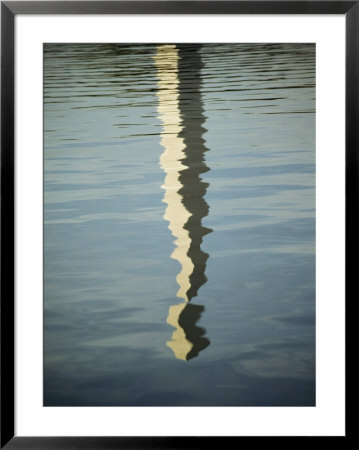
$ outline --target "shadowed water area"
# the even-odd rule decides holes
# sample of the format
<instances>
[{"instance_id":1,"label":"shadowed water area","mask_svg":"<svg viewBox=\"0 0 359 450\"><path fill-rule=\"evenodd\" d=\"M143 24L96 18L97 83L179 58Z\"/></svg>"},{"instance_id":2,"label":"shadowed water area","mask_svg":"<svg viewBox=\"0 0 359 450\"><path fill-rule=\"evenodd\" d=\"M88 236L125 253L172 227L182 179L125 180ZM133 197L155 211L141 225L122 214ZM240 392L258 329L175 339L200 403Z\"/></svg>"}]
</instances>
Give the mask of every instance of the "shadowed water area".
<instances>
[{"instance_id":1,"label":"shadowed water area","mask_svg":"<svg viewBox=\"0 0 359 450\"><path fill-rule=\"evenodd\" d=\"M315 402L315 46L310 44L45 44L44 57L44 406L313 406Z\"/></svg>"}]
</instances>

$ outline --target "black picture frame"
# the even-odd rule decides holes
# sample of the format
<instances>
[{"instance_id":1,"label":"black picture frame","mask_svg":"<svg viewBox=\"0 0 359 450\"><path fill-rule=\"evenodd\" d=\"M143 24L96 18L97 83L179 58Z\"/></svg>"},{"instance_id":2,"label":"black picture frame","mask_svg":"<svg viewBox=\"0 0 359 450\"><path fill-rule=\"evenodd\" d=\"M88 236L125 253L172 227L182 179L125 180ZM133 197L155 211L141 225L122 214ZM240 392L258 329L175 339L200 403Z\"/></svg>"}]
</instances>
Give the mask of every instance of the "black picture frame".
<instances>
[{"instance_id":1,"label":"black picture frame","mask_svg":"<svg viewBox=\"0 0 359 450\"><path fill-rule=\"evenodd\" d=\"M14 22L15 16L19 14L325 14L338 14L345 15L346 23L346 214L346 312L351 299L354 303L355 282L357 277L354 256L358 247L359 220L357 219L358 201L359 99L359 1L236 1L138 1L1 1L1 218L1 410L1 448L12 449L115 449L206 448L210 445L237 445L249 437L164 437L34 437L14 436L15 422L14 389L14 282L15 278L14 267L14 150L14 35L15 31ZM346 434L337 438L346 439L351 437L348 390L349 374L347 374L346 393ZM346 342L349 343L348 321L346 323ZM285 441L292 438L279 437Z\"/></svg>"}]
</instances>

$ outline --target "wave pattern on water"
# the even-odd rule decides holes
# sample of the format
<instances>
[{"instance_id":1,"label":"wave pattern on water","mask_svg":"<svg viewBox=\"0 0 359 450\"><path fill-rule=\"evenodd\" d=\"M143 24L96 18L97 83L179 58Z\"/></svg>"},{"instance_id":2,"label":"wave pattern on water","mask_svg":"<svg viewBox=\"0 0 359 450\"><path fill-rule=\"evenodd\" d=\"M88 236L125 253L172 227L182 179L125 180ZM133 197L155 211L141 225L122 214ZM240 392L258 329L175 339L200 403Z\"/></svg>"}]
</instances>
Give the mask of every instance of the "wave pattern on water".
<instances>
[{"instance_id":1,"label":"wave pattern on water","mask_svg":"<svg viewBox=\"0 0 359 450\"><path fill-rule=\"evenodd\" d=\"M315 45L309 44L45 44L44 49L44 400L46 406L313 406L315 402Z\"/></svg>"}]
</instances>

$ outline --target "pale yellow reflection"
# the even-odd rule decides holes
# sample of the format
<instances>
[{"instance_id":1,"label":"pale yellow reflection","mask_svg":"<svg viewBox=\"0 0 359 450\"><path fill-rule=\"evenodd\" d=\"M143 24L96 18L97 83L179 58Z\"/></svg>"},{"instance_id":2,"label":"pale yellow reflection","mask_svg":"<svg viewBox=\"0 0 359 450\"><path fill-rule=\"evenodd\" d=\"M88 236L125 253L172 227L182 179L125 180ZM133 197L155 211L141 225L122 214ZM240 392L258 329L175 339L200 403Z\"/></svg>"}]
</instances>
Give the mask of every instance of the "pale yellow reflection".
<instances>
[{"instance_id":1,"label":"pale yellow reflection","mask_svg":"<svg viewBox=\"0 0 359 450\"><path fill-rule=\"evenodd\" d=\"M164 217L169 223L169 228L175 238L176 247L171 256L181 264L181 270L176 279L179 286L177 296L188 302L187 292L190 288L190 276L194 267L192 262L187 254L190 247L190 241L189 232L183 228L191 215L184 206L179 191L183 185L179 182L180 171L187 168L180 162L185 156L184 150L185 146L183 139L178 136L182 130L179 106L178 51L175 45L162 45L157 48L155 59L159 81L157 93L158 97L158 112L162 122L161 145L165 148L160 158L160 165L166 174L162 187L165 191L163 201L167 206ZM184 330L178 323L180 315L186 306L186 302L170 307L167 322L176 329L173 334L171 340L167 342L167 346L171 348L176 358L186 360L188 355L194 345L187 340Z\"/></svg>"},{"instance_id":2,"label":"pale yellow reflection","mask_svg":"<svg viewBox=\"0 0 359 450\"><path fill-rule=\"evenodd\" d=\"M192 261L187 254L191 243L189 233L184 227L191 215L182 203L182 196L178 193L182 186L179 180L180 172L188 167L180 163L185 156L185 145L183 140L179 135L182 130L179 103L179 90L178 67L179 57L178 50L175 45L162 45L157 47L157 53L154 57L159 80L157 93L158 99L158 112L162 122L161 145L165 148L160 158L160 165L166 174L162 187L165 191L163 201L167 206L164 217L169 223L169 228L176 240L174 242L176 247L171 256L181 264L181 270L176 279L179 286L176 296L188 301L187 293L191 286L189 278L193 271L194 266Z\"/></svg>"},{"instance_id":3,"label":"pale yellow reflection","mask_svg":"<svg viewBox=\"0 0 359 450\"><path fill-rule=\"evenodd\" d=\"M172 339L165 344L172 349L177 359L187 360L187 357L193 347L193 343L190 342L186 337L185 332L179 323L179 318L181 314L187 305L184 301L183 303L171 306L169 309L169 314L167 319L167 323L176 328L172 335Z\"/></svg>"}]
</instances>

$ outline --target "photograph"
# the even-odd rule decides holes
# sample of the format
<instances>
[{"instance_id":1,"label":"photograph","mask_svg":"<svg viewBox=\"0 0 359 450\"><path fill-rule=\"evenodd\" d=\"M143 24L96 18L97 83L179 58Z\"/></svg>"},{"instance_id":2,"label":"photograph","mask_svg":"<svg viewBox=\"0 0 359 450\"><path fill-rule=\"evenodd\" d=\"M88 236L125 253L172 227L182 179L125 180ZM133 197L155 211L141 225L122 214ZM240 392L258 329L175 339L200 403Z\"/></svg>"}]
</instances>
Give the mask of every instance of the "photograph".
<instances>
[{"instance_id":1,"label":"photograph","mask_svg":"<svg viewBox=\"0 0 359 450\"><path fill-rule=\"evenodd\" d=\"M43 56L43 407L316 407L316 42L160 43L68 43L44 42Z\"/></svg>"}]
</instances>

